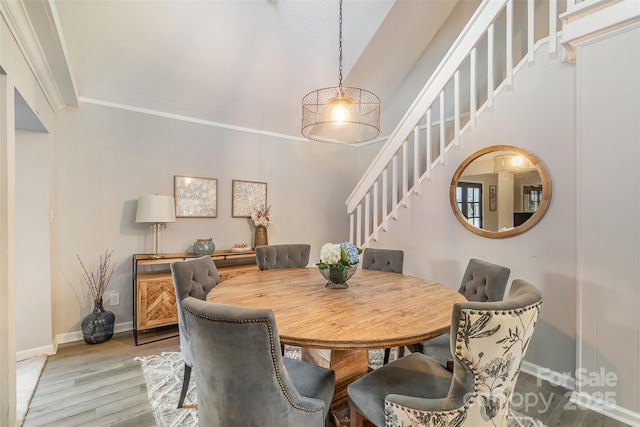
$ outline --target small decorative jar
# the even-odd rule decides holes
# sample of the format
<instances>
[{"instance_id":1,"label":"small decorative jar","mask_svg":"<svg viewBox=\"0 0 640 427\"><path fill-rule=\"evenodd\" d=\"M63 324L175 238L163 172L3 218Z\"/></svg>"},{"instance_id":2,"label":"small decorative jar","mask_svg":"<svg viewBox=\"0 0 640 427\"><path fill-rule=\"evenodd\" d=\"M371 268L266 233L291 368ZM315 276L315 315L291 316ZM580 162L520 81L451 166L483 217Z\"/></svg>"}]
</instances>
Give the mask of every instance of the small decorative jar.
<instances>
[{"instance_id":1,"label":"small decorative jar","mask_svg":"<svg viewBox=\"0 0 640 427\"><path fill-rule=\"evenodd\" d=\"M193 247L193 251L195 255L209 255L213 253L215 249L215 245L211 237L208 239L198 239L194 242Z\"/></svg>"}]
</instances>

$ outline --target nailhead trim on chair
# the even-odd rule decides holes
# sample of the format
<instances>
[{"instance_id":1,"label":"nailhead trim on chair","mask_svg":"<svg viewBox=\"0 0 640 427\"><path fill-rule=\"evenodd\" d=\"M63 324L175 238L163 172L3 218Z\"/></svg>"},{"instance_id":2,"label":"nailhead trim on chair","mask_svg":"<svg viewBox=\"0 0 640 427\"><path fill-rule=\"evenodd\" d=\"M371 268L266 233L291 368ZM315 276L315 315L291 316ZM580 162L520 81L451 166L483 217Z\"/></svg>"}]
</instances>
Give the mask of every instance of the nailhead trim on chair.
<instances>
[{"instance_id":1,"label":"nailhead trim on chair","mask_svg":"<svg viewBox=\"0 0 640 427\"><path fill-rule=\"evenodd\" d=\"M474 381L473 392L468 401L464 405L463 407L466 411L474 401L477 396L477 392L479 391L479 382L480 384L479 371L468 361L464 360L465 363L472 372L474 376ZM483 310L481 312L487 312L496 315L510 315L523 313L532 309L535 309L542 305L542 300L534 304L522 308L509 310L497 310L493 311ZM460 359L462 359L462 343L464 340L462 336L463 334L463 329L466 322L466 316L461 315L458 329L456 351L456 355ZM463 313L467 312L472 315L478 314L480 311L466 309L461 311Z\"/></svg>"},{"instance_id":2,"label":"nailhead trim on chair","mask_svg":"<svg viewBox=\"0 0 640 427\"><path fill-rule=\"evenodd\" d=\"M465 363L472 372L474 376L474 381L473 392L466 403L462 407L465 411L469 409L470 405L473 404L479 390L479 385L480 381L478 369L471 365L469 361L465 361ZM508 315L519 314L538 307L542 304L542 300L536 303L520 309L510 310L496 310L492 312L492 314L499 315ZM463 358L461 353L463 339L462 337L463 329L466 322L466 316L461 316L460 318L458 332L456 350L456 355L459 359ZM467 312L472 315L479 313L475 310L462 310L463 313ZM390 404L399 408L401 407L398 405ZM418 412L414 412L414 416L418 414ZM489 311L481 310L484 312L491 312Z\"/></svg>"},{"instance_id":3,"label":"nailhead trim on chair","mask_svg":"<svg viewBox=\"0 0 640 427\"><path fill-rule=\"evenodd\" d=\"M299 405L293 402L286 390L282 381L281 375L277 365L277 360L275 354L275 350L272 325L268 318L264 318L248 320L249 319L241 320L234 320L213 318L196 313L185 307L185 310L188 311L195 316L200 318L216 322L229 323L265 323L268 329L269 333L270 344L272 363L276 373L276 377L282 392L292 407L307 412L317 412L323 410L322 408L310 409Z\"/></svg>"}]
</instances>

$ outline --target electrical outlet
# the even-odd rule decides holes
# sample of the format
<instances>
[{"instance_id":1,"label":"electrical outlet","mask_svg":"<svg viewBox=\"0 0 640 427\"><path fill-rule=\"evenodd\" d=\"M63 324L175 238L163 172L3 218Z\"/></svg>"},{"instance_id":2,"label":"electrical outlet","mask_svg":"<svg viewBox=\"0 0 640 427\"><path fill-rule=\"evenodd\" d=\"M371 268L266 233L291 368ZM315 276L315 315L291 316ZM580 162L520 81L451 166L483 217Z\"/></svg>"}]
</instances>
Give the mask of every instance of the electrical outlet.
<instances>
[{"instance_id":1,"label":"electrical outlet","mask_svg":"<svg viewBox=\"0 0 640 427\"><path fill-rule=\"evenodd\" d=\"M120 300L119 293L117 292L112 292L110 296L110 305L113 306L119 305Z\"/></svg>"}]
</instances>

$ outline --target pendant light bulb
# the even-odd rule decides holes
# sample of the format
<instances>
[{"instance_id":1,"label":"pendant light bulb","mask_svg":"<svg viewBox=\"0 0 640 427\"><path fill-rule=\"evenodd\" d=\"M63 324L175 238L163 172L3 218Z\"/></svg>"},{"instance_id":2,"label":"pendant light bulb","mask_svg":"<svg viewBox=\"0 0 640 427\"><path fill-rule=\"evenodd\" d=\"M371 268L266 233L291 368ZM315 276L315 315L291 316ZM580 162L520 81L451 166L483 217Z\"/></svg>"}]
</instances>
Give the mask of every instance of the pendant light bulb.
<instances>
[{"instance_id":1,"label":"pendant light bulb","mask_svg":"<svg viewBox=\"0 0 640 427\"><path fill-rule=\"evenodd\" d=\"M511 160L511 165L515 167L519 167L523 165L524 161L522 157L520 156L514 156Z\"/></svg>"},{"instance_id":2,"label":"pendant light bulb","mask_svg":"<svg viewBox=\"0 0 640 427\"><path fill-rule=\"evenodd\" d=\"M350 108L354 105L354 101L350 98L344 95L341 87L335 97L331 98L327 103L327 105L330 110L330 116L331 120L334 124L339 126L343 125L350 120L351 116L350 112Z\"/></svg>"},{"instance_id":3,"label":"pendant light bulb","mask_svg":"<svg viewBox=\"0 0 640 427\"><path fill-rule=\"evenodd\" d=\"M334 106L331 112L331 120L337 125L344 125L346 121L348 121L350 117L349 110L341 103Z\"/></svg>"}]
</instances>

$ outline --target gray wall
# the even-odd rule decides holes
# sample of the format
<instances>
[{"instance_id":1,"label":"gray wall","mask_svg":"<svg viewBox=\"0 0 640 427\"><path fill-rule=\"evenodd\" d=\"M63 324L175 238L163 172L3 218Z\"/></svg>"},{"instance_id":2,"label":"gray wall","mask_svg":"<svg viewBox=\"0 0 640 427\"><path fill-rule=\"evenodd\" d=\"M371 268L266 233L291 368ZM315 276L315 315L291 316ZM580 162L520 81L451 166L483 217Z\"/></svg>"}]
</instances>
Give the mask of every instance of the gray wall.
<instances>
[{"instance_id":1,"label":"gray wall","mask_svg":"<svg viewBox=\"0 0 640 427\"><path fill-rule=\"evenodd\" d=\"M328 241L341 242L348 236L348 220L343 203L356 182L356 147L292 141L205 126L82 103L79 109L67 109L59 113L55 153L55 178L57 194L54 203L54 236L55 330L57 334L78 332L80 320L90 311L91 301L81 279L76 253L87 263L97 264L98 257L107 247L114 250L113 258L118 265L107 292L120 292L120 306L104 306L116 314L118 323L132 321L132 254L153 252L153 226L135 223L136 200L143 194L173 195L173 175L218 178L218 218L181 218L161 228L159 252L188 252L195 239L212 237L218 249L229 248L235 243L252 243L252 224L249 218L231 218L231 187L233 179L268 182L268 204L272 206L274 220L268 229L270 244L303 242L312 244L311 263L318 259L320 246Z\"/></svg>"}]
</instances>

